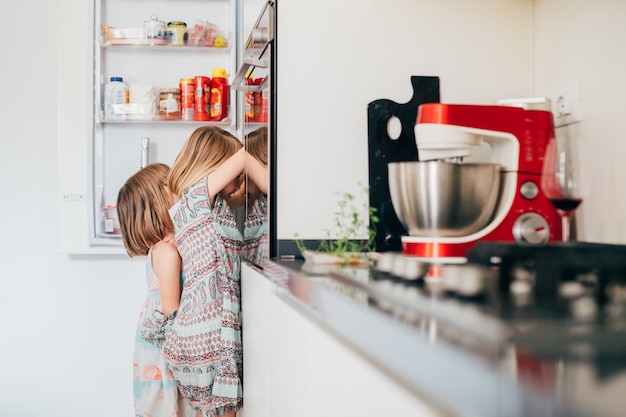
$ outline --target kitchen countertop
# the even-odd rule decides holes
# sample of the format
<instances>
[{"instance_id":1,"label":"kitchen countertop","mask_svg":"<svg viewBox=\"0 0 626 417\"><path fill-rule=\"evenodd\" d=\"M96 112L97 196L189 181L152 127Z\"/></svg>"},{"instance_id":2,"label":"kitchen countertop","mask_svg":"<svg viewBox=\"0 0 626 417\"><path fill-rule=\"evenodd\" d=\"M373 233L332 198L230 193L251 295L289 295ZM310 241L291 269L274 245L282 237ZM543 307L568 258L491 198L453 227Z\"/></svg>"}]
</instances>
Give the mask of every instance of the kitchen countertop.
<instances>
[{"instance_id":1,"label":"kitchen countertop","mask_svg":"<svg viewBox=\"0 0 626 417\"><path fill-rule=\"evenodd\" d=\"M581 337L561 339L564 325L552 317L534 318L532 323L542 323L529 330L519 329L530 322L513 324L458 298L425 295L416 282L401 282L371 268L335 267L323 266L317 271L305 267L302 260L263 260L260 265L252 265L280 288L281 295L297 303L319 319L319 323L338 335L420 396L429 398L454 415L523 417L531 416L618 417L626 414L626 334L623 328L598 338L595 334L587 336L589 327L580 326Z\"/></svg>"}]
</instances>

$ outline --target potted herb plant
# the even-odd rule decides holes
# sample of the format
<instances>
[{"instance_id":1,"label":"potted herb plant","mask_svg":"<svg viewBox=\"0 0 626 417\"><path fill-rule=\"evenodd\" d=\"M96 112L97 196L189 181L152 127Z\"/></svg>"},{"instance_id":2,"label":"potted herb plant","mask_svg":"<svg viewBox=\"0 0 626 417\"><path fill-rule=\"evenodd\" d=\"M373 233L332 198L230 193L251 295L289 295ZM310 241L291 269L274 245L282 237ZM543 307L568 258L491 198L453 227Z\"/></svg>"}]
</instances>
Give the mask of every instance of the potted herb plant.
<instances>
[{"instance_id":1,"label":"potted herb plant","mask_svg":"<svg viewBox=\"0 0 626 417\"><path fill-rule=\"evenodd\" d=\"M321 241L317 249L313 250L307 248L302 240L296 238L295 242L306 263L342 265L362 265L371 263L371 254L375 249L376 226L379 221L376 208L367 204L359 205L355 195L347 192L340 192L338 202L338 208L335 213L333 227L326 230L326 238ZM363 192L369 194L369 189L364 187ZM368 238L363 237L366 233Z\"/></svg>"}]
</instances>

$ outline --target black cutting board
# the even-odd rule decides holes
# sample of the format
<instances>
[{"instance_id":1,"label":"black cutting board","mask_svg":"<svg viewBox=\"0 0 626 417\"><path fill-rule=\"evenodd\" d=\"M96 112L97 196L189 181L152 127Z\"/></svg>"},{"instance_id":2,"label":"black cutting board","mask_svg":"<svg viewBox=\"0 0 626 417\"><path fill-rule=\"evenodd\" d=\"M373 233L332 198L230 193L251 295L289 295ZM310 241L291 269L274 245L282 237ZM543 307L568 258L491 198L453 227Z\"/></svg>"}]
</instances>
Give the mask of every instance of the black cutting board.
<instances>
[{"instance_id":1,"label":"black cutting board","mask_svg":"<svg viewBox=\"0 0 626 417\"><path fill-rule=\"evenodd\" d=\"M387 164L393 162L418 161L418 155L414 131L418 107L422 104L427 103L440 102L439 77L431 76L411 76L413 95L409 102L400 104L388 99L379 99L368 103L368 144L369 166L369 194L370 206L376 208L379 219L376 232L376 250L380 252L401 250L401 238L406 232L396 215L393 208L389 191ZM393 139L389 136L387 128L389 122L394 116L400 121L401 133L397 139Z\"/></svg>"}]
</instances>

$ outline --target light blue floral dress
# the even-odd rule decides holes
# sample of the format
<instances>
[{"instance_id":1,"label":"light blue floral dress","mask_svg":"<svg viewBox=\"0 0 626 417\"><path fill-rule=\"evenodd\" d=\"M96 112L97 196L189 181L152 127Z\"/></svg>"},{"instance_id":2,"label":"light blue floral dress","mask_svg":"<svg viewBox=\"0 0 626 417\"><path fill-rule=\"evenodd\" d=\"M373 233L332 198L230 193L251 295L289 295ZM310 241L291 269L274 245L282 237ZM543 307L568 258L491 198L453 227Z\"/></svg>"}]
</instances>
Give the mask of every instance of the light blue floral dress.
<instances>
[{"instance_id":1,"label":"light blue floral dress","mask_svg":"<svg viewBox=\"0 0 626 417\"><path fill-rule=\"evenodd\" d=\"M150 330L153 326L152 321L155 314L160 315L161 308L158 279L151 266L152 262L148 261L146 267L147 295L141 311L137 327L133 360L133 382L135 417L196 417L196 412L187 399L179 393L174 377L168 368L166 359L159 347L160 341L148 336L153 334ZM151 252L147 256L150 260Z\"/></svg>"}]
</instances>

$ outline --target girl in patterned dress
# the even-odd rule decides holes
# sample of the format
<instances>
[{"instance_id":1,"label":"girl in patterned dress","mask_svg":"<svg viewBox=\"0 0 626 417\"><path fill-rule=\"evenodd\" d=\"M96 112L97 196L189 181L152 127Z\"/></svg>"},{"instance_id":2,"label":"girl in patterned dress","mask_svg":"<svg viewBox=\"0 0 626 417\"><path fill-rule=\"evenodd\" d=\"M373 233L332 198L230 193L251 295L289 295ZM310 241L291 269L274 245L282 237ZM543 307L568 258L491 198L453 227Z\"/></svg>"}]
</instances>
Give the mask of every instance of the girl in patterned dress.
<instances>
[{"instance_id":1,"label":"girl in patterned dress","mask_svg":"<svg viewBox=\"0 0 626 417\"><path fill-rule=\"evenodd\" d=\"M242 239L230 202L232 195L239 194L244 168L247 164L258 164L246 153L242 143L230 133L214 126L202 126L195 130L184 145L176 159L168 176L168 186L180 199L170 210L175 229L175 241L183 262L184 279L180 307L164 345L164 351L182 394L206 417L223 416L234 417L242 405L242 356L240 312L240 254Z\"/></svg>"},{"instance_id":2,"label":"girl in patterned dress","mask_svg":"<svg viewBox=\"0 0 626 417\"><path fill-rule=\"evenodd\" d=\"M173 226L168 210L174 203L175 195L171 193L165 184L169 169L167 165L155 163L147 166L129 178L119 191L117 199L117 207L123 242L128 255L132 257L148 255L147 270L147 280L148 292L141 312L137 329L133 363L134 371L133 380L135 417L196 417L196 411L185 397L179 394L176 383L159 346L163 340L162 328L155 328L154 317L169 318L174 316L180 302L181 268L181 260L173 240Z\"/></svg>"}]
</instances>

